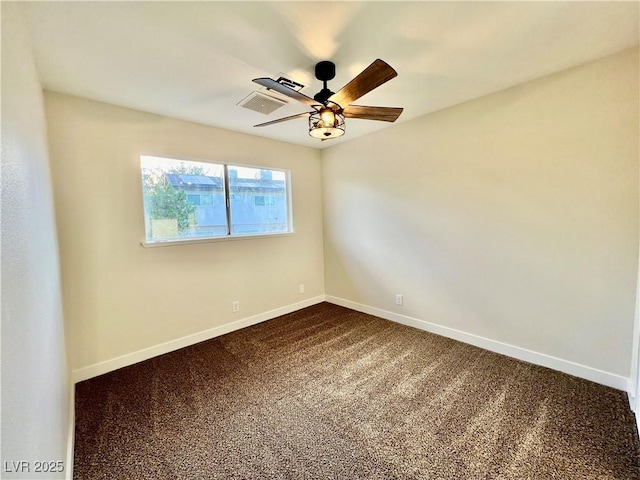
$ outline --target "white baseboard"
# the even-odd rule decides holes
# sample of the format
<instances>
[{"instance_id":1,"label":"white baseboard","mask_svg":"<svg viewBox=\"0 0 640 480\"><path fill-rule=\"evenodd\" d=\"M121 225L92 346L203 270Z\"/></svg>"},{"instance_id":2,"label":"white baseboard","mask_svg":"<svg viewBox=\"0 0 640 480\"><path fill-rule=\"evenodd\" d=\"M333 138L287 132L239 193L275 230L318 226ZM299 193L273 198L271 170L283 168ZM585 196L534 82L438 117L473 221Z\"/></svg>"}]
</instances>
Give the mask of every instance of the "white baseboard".
<instances>
[{"instance_id":1,"label":"white baseboard","mask_svg":"<svg viewBox=\"0 0 640 480\"><path fill-rule=\"evenodd\" d=\"M337 297L326 295L325 300L331 303L423 330L479 347L497 353L562 372L620 390L629 392L629 379L625 377L530 350L472 334L412 317L407 316L370 306L361 304Z\"/></svg>"},{"instance_id":2,"label":"white baseboard","mask_svg":"<svg viewBox=\"0 0 640 480\"><path fill-rule=\"evenodd\" d=\"M633 394L634 390L631 386L631 380L630 383L630 387L628 391L628 397L630 408L634 415L636 422L638 432L640 433L640 409L638 403L638 397Z\"/></svg>"},{"instance_id":3,"label":"white baseboard","mask_svg":"<svg viewBox=\"0 0 640 480\"><path fill-rule=\"evenodd\" d=\"M73 371L72 381L76 383L130 365L243 328L325 301L348 308L450 338L501 354L588 380L626 392L630 394L628 378L566 360L465 332L419 319L329 295L320 295L315 297L216 327L88 366ZM629 399L635 412L635 399L630 396Z\"/></svg>"},{"instance_id":4,"label":"white baseboard","mask_svg":"<svg viewBox=\"0 0 640 480\"><path fill-rule=\"evenodd\" d=\"M324 294L309 299L245 318L226 324L150 347L78 369L74 370L72 379L74 383L86 380L160 355L232 332L236 330L269 320L324 301Z\"/></svg>"},{"instance_id":5,"label":"white baseboard","mask_svg":"<svg viewBox=\"0 0 640 480\"><path fill-rule=\"evenodd\" d=\"M70 382L69 405L68 433L67 442L67 451L65 467L65 480L73 480L74 452L75 426L75 382Z\"/></svg>"}]
</instances>

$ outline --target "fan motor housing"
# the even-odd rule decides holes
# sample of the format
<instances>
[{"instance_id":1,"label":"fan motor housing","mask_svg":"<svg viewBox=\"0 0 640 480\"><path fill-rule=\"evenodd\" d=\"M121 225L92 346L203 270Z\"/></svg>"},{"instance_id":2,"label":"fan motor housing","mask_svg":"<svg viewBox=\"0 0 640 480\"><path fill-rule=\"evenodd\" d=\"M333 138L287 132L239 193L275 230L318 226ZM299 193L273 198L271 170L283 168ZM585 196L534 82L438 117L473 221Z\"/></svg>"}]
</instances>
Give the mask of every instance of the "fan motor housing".
<instances>
[{"instance_id":1,"label":"fan motor housing","mask_svg":"<svg viewBox=\"0 0 640 480\"><path fill-rule=\"evenodd\" d=\"M333 92L327 88L324 88L314 96L314 99L319 102L323 104L326 104L327 100L335 93Z\"/></svg>"}]
</instances>

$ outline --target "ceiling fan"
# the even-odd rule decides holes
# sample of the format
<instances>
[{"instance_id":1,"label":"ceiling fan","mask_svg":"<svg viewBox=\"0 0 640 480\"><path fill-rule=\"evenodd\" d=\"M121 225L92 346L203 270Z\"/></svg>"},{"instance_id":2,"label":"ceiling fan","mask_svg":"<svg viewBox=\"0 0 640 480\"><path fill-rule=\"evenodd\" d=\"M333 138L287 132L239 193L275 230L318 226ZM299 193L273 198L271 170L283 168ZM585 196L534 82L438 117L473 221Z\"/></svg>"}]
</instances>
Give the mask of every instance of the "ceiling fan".
<instances>
[{"instance_id":1,"label":"ceiling fan","mask_svg":"<svg viewBox=\"0 0 640 480\"><path fill-rule=\"evenodd\" d=\"M323 88L312 98L270 78L256 78L253 82L303 103L314 110L255 125L255 127L262 127L303 117L309 117L309 133L312 137L325 140L342 136L345 132L344 118L352 118L372 120L394 122L402 112L404 108L351 105L354 101L386 82L397 76L397 72L383 60L377 59L336 93L332 92L327 86L327 82L335 77L335 64L329 61L321 61L315 65L315 75L317 79L323 82Z\"/></svg>"}]
</instances>

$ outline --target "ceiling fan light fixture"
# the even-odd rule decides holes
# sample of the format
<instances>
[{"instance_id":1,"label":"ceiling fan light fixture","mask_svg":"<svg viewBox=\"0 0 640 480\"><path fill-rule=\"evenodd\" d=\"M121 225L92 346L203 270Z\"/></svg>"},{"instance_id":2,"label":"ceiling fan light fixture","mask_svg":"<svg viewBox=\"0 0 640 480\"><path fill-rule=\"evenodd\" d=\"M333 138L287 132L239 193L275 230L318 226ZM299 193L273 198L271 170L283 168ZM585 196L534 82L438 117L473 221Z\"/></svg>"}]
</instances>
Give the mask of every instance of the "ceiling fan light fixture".
<instances>
[{"instance_id":1,"label":"ceiling fan light fixture","mask_svg":"<svg viewBox=\"0 0 640 480\"><path fill-rule=\"evenodd\" d=\"M340 137L345 134L345 116L336 112L329 108L324 108L319 111L310 115L309 118L309 134L311 137L323 140Z\"/></svg>"},{"instance_id":2,"label":"ceiling fan light fixture","mask_svg":"<svg viewBox=\"0 0 640 480\"><path fill-rule=\"evenodd\" d=\"M270 78L256 78L252 82L296 100L314 109L312 112L306 112L255 125L255 127L263 127L307 116L309 120L309 136L322 140L342 137L345 133L345 117L390 122L394 122L402 112L403 108L393 107L376 107L357 105L351 105L357 99L397 76L397 72L381 59L377 59L334 94L328 87L327 82L335 77L335 64L329 61L323 61L316 64L315 74L317 79L323 82L323 89L312 98L277 81Z\"/></svg>"}]
</instances>

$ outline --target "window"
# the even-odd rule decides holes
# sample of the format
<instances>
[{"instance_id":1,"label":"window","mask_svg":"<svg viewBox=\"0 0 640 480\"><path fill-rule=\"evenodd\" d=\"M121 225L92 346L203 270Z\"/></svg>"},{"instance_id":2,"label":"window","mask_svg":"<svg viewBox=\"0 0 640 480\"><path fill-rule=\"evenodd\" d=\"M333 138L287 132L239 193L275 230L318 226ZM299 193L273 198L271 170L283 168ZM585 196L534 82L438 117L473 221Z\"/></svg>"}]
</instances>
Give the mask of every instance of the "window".
<instances>
[{"instance_id":1,"label":"window","mask_svg":"<svg viewBox=\"0 0 640 480\"><path fill-rule=\"evenodd\" d=\"M274 196L270 196L258 195L259 196L255 196L255 206L275 205L275 198Z\"/></svg>"},{"instance_id":2,"label":"window","mask_svg":"<svg viewBox=\"0 0 640 480\"><path fill-rule=\"evenodd\" d=\"M191 204L196 206L205 205L213 205L213 194L187 194L187 201Z\"/></svg>"},{"instance_id":3,"label":"window","mask_svg":"<svg viewBox=\"0 0 640 480\"><path fill-rule=\"evenodd\" d=\"M290 183L288 171L272 169L179 160L147 156L141 156L141 165L146 238L146 243L159 243L195 239L218 238L222 237L287 233L292 231L290 208Z\"/></svg>"},{"instance_id":4,"label":"window","mask_svg":"<svg viewBox=\"0 0 640 480\"><path fill-rule=\"evenodd\" d=\"M199 194L187 194L187 201L192 205L193 205L197 206L201 204L200 199L201 198Z\"/></svg>"}]
</instances>

